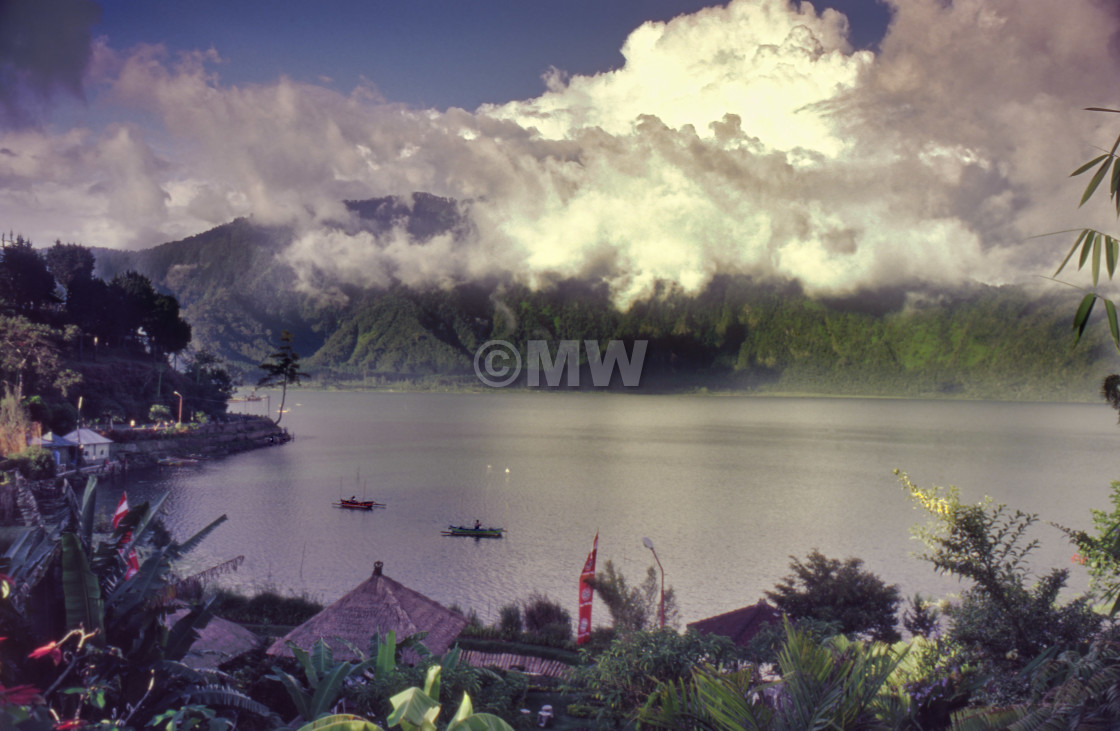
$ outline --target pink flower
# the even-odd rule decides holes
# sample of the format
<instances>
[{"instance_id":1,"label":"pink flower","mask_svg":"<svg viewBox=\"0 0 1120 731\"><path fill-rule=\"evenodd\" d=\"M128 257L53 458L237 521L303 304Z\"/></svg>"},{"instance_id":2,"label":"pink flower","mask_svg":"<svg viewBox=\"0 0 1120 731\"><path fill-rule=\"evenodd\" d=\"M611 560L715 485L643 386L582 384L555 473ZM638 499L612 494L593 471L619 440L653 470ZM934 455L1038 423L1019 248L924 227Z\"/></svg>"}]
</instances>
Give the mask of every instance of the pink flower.
<instances>
[{"instance_id":1,"label":"pink flower","mask_svg":"<svg viewBox=\"0 0 1120 731\"><path fill-rule=\"evenodd\" d=\"M28 655L29 659L37 659L45 657L49 657L53 661L56 666L62 661L62 654L57 642L53 641L33 651Z\"/></svg>"},{"instance_id":2,"label":"pink flower","mask_svg":"<svg viewBox=\"0 0 1120 731\"><path fill-rule=\"evenodd\" d=\"M18 686L8 687L0 686L0 705L30 705L41 701L39 690L30 684L16 685Z\"/></svg>"}]
</instances>

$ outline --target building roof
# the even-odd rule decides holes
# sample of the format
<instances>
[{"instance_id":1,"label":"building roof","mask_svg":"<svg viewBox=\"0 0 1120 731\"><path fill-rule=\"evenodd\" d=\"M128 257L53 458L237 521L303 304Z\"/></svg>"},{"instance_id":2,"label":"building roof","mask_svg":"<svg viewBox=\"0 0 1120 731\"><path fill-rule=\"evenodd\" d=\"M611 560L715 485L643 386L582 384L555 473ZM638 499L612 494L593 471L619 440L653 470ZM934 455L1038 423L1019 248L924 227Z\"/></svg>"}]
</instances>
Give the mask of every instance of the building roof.
<instances>
[{"instance_id":1,"label":"building roof","mask_svg":"<svg viewBox=\"0 0 1120 731\"><path fill-rule=\"evenodd\" d=\"M76 442L71 441L65 437L54 435L49 431L39 438L32 438L30 442L32 446L38 446L47 449L55 448L74 447L78 446Z\"/></svg>"},{"instance_id":2,"label":"building roof","mask_svg":"<svg viewBox=\"0 0 1120 731\"><path fill-rule=\"evenodd\" d=\"M110 444L114 441L92 430L84 428L80 428L66 435L65 439L71 441L75 446L82 445Z\"/></svg>"},{"instance_id":3,"label":"building roof","mask_svg":"<svg viewBox=\"0 0 1120 731\"><path fill-rule=\"evenodd\" d=\"M373 574L354 589L270 646L266 653L273 656L292 656L286 643L290 641L307 650L320 638L330 645L337 661L358 659L345 643L333 639L340 638L365 651L373 634L383 636L390 631L395 631L398 641L419 632L429 633L421 642L435 655L444 654L468 622L464 616L405 586L381 573L382 563L376 562Z\"/></svg>"},{"instance_id":4,"label":"building roof","mask_svg":"<svg viewBox=\"0 0 1120 731\"><path fill-rule=\"evenodd\" d=\"M219 617L212 617L199 633L199 637L192 643L182 662L195 669L215 669L223 662L255 648L261 640L258 636L241 625ZM172 615L167 623L170 626L187 614L188 610L182 609Z\"/></svg>"},{"instance_id":5,"label":"building roof","mask_svg":"<svg viewBox=\"0 0 1120 731\"><path fill-rule=\"evenodd\" d=\"M695 630L703 634L714 634L729 637L736 645L745 647L750 641L765 625L780 621L782 616L781 612L764 601L759 603L719 615L688 624L686 628Z\"/></svg>"}]
</instances>

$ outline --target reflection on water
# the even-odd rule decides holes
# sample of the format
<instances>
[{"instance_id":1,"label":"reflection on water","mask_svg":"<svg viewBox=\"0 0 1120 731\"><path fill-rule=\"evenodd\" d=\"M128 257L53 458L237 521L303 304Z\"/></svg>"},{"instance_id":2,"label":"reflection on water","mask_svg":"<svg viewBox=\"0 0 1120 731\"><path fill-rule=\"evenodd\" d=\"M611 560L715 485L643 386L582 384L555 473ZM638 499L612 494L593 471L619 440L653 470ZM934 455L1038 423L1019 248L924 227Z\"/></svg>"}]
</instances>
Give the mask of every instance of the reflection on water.
<instances>
[{"instance_id":1,"label":"reflection on water","mask_svg":"<svg viewBox=\"0 0 1120 731\"><path fill-rule=\"evenodd\" d=\"M538 590L558 599L575 615L577 578L595 533L600 532L600 562L609 558L636 582L653 561L641 538L651 537L687 622L752 603L788 572L789 557L817 548L830 557L859 556L873 570L908 594L946 595L959 587L910 554L919 549L908 528L925 517L910 505L891 471L901 467L919 484L956 484L969 501L987 495L1061 524L1089 528L1089 508L1107 506L1109 481L1120 476L1113 457L1120 434L1107 407L1091 405L533 393L441 394L298 392L290 394L283 423L297 438L287 445L144 475L126 485L133 503L168 492L169 525L180 538L225 513L229 518L191 559L199 569L242 554L247 559L233 580L241 587L269 587L331 601L367 577L377 559L385 562L385 573L443 603L474 609L488 622L496 619L498 607ZM1045 526L1035 564L1039 573L1054 566L1069 567L1072 549L1059 531ZM501 541L441 536L448 524L472 524L477 520L509 530ZM331 502L352 495L389 504L372 512L339 510ZM108 484L98 493L102 510L112 510L120 487Z\"/></svg>"}]
</instances>

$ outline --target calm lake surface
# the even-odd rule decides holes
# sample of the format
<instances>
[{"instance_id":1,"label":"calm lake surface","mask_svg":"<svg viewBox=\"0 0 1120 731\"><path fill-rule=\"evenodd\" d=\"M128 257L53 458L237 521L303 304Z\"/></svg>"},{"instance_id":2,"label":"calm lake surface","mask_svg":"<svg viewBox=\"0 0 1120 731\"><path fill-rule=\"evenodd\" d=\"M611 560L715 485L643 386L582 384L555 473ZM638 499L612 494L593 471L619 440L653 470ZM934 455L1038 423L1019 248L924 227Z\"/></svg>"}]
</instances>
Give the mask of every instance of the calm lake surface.
<instances>
[{"instance_id":1,"label":"calm lake surface","mask_svg":"<svg viewBox=\"0 0 1120 731\"><path fill-rule=\"evenodd\" d=\"M332 601L368 577L376 560L385 562L385 574L445 604L475 609L484 621L495 621L500 606L538 591L561 601L575 617L578 574L598 530L600 567L609 558L636 584L654 560L641 538L651 537L686 623L753 603L787 573L790 554L803 557L815 547L831 558L861 557L868 568L909 594L947 596L961 587L918 558L910 527L927 516L913 507L891 470L903 469L919 484L957 485L969 502L987 496L1042 517L1032 564L1037 574L1054 567L1070 568L1077 589L1086 585L1083 569L1070 563L1073 547L1048 521L1089 529L1091 508L1108 508L1110 480L1120 479L1120 433L1114 412L1103 405L558 393L436 394L292 390L282 423L297 437L286 445L135 477L125 484L132 503L170 492L166 510L173 533L183 538L223 513L229 518L190 558L198 570L241 554L246 562L227 582L243 590L266 588ZM502 540L442 537L440 529L477 520L509 529ZM389 505L370 513L339 510L330 503L353 493ZM122 484L104 483L98 495L104 511L114 506ZM237 404L247 412L264 413L262 403ZM594 621L607 623L606 609L599 606Z\"/></svg>"}]
</instances>

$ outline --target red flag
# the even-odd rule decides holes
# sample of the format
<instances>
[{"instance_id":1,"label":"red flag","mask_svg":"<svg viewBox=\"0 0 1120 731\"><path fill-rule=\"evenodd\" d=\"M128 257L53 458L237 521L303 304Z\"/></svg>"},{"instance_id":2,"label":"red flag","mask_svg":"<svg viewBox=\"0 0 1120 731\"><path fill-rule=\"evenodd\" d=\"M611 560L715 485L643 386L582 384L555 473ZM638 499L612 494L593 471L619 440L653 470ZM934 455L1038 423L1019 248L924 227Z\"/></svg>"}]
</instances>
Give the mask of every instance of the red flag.
<instances>
[{"instance_id":1,"label":"red flag","mask_svg":"<svg viewBox=\"0 0 1120 731\"><path fill-rule=\"evenodd\" d=\"M124 577L125 580L129 579L139 571L139 567L138 554L134 548L126 553L127 547L131 540L131 531L120 540L120 554L125 557L127 567ZM112 523L114 530L116 529L123 518L128 514L129 510L126 493L122 492L122 496L114 513Z\"/></svg>"},{"instance_id":2,"label":"red flag","mask_svg":"<svg viewBox=\"0 0 1120 731\"><path fill-rule=\"evenodd\" d=\"M593 592L588 580L594 578L597 551L598 533L596 533L592 549L587 558L580 576L579 587L579 620L577 632L577 645L586 643L590 639L591 629L591 619Z\"/></svg>"},{"instance_id":3,"label":"red flag","mask_svg":"<svg viewBox=\"0 0 1120 731\"><path fill-rule=\"evenodd\" d=\"M127 514L129 510L126 493L122 492L122 495L113 516L112 525L114 530L117 528L120 522Z\"/></svg>"}]
</instances>

